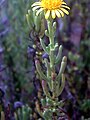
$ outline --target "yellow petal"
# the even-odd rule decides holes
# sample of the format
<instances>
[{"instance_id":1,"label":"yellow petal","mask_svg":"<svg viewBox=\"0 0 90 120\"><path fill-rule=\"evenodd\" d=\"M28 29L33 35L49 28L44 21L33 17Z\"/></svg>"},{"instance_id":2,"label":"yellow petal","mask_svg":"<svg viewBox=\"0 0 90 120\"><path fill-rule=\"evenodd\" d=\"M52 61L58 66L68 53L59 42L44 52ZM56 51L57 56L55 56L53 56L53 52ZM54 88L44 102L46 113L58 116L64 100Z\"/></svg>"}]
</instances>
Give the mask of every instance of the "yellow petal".
<instances>
[{"instance_id":1,"label":"yellow petal","mask_svg":"<svg viewBox=\"0 0 90 120\"><path fill-rule=\"evenodd\" d=\"M66 9L62 8L60 8L62 11L68 15L69 13Z\"/></svg>"},{"instance_id":2,"label":"yellow petal","mask_svg":"<svg viewBox=\"0 0 90 120\"><path fill-rule=\"evenodd\" d=\"M53 9L51 13L52 15L53 20L56 16L55 13L55 12Z\"/></svg>"},{"instance_id":3,"label":"yellow petal","mask_svg":"<svg viewBox=\"0 0 90 120\"><path fill-rule=\"evenodd\" d=\"M41 8L36 12L37 17L39 14L39 13L43 11L45 9Z\"/></svg>"},{"instance_id":4,"label":"yellow petal","mask_svg":"<svg viewBox=\"0 0 90 120\"><path fill-rule=\"evenodd\" d=\"M48 10L45 15L45 19L48 19L50 14L50 10Z\"/></svg>"},{"instance_id":5,"label":"yellow petal","mask_svg":"<svg viewBox=\"0 0 90 120\"><path fill-rule=\"evenodd\" d=\"M60 10L58 8L58 10L60 13L62 17L64 17L64 13Z\"/></svg>"},{"instance_id":6,"label":"yellow petal","mask_svg":"<svg viewBox=\"0 0 90 120\"><path fill-rule=\"evenodd\" d=\"M58 18L59 17L60 19L61 16L58 10L55 10L55 12Z\"/></svg>"},{"instance_id":7,"label":"yellow petal","mask_svg":"<svg viewBox=\"0 0 90 120\"><path fill-rule=\"evenodd\" d=\"M70 10L71 9L67 6L63 5L61 5L61 7L66 8Z\"/></svg>"},{"instance_id":8,"label":"yellow petal","mask_svg":"<svg viewBox=\"0 0 90 120\"><path fill-rule=\"evenodd\" d=\"M39 8L40 8L40 6L36 6L31 9L34 11Z\"/></svg>"},{"instance_id":9,"label":"yellow petal","mask_svg":"<svg viewBox=\"0 0 90 120\"><path fill-rule=\"evenodd\" d=\"M64 2L61 3L66 5L68 5Z\"/></svg>"},{"instance_id":10,"label":"yellow petal","mask_svg":"<svg viewBox=\"0 0 90 120\"><path fill-rule=\"evenodd\" d=\"M30 6L33 7L41 4L41 2L35 2L35 3Z\"/></svg>"}]
</instances>

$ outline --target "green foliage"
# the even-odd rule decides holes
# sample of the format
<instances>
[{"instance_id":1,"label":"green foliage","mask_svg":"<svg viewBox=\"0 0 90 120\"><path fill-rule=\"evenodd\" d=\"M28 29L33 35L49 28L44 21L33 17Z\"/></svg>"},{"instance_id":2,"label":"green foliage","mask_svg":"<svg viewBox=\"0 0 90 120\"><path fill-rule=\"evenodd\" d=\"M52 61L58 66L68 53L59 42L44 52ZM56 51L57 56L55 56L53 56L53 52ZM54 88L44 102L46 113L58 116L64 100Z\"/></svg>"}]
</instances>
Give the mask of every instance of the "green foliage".
<instances>
[{"instance_id":1,"label":"green foliage","mask_svg":"<svg viewBox=\"0 0 90 120\"><path fill-rule=\"evenodd\" d=\"M31 120L32 118L32 109L27 105L23 106L22 107L17 109L14 113L14 116L15 120L29 120L30 119ZM0 116L0 120L5 120L5 114L2 110L1 112ZM8 112L8 114L9 114L9 113Z\"/></svg>"},{"instance_id":2,"label":"green foliage","mask_svg":"<svg viewBox=\"0 0 90 120\"><path fill-rule=\"evenodd\" d=\"M82 41L81 41L80 45L80 49L79 47L77 51L78 53L79 54L70 52L69 51L68 56L69 60L74 63L75 63L75 68L77 70L81 71L86 67L90 68L90 54L89 56L90 52L90 39L86 39ZM74 68L74 67L72 68L73 70Z\"/></svg>"},{"instance_id":3,"label":"green foliage","mask_svg":"<svg viewBox=\"0 0 90 120\"><path fill-rule=\"evenodd\" d=\"M32 119L32 112L31 108L27 105L26 106L22 106L22 108L17 109L17 110L14 114L15 120L25 120Z\"/></svg>"},{"instance_id":4,"label":"green foliage","mask_svg":"<svg viewBox=\"0 0 90 120\"><path fill-rule=\"evenodd\" d=\"M83 63L86 67L87 65L90 71L90 39L88 38L86 39L84 39L81 43L80 54L82 55L83 59L82 63L83 61L82 65ZM88 34L89 34L89 33L88 32Z\"/></svg>"},{"instance_id":5,"label":"green foliage","mask_svg":"<svg viewBox=\"0 0 90 120\"><path fill-rule=\"evenodd\" d=\"M85 112L90 111L90 100L88 99L86 99L86 101L85 99L81 105L81 110L83 110Z\"/></svg>"},{"instance_id":6,"label":"green foliage","mask_svg":"<svg viewBox=\"0 0 90 120\"><path fill-rule=\"evenodd\" d=\"M9 0L7 4L8 7L5 9L6 15L8 19L9 24L10 24L9 28L9 32L7 36L4 37L2 42L5 49L4 51L5 55L5 62L10 68L11 66L11 74L15 82L16 89L24 86L26 90L30 93L31 93L33 89L33 85L31 81L31 84L30 82L33 78L32 72L27 73L29 72L27 71L32 71L33 64L32 60L28 59L27 49L29 44L33 44L31 43L33 42L29 41L29 28L26 23L26 17L25 15L32 2L31 0ZM29 84L29 88L28 86Z\"/></svg>"}]
</instances>

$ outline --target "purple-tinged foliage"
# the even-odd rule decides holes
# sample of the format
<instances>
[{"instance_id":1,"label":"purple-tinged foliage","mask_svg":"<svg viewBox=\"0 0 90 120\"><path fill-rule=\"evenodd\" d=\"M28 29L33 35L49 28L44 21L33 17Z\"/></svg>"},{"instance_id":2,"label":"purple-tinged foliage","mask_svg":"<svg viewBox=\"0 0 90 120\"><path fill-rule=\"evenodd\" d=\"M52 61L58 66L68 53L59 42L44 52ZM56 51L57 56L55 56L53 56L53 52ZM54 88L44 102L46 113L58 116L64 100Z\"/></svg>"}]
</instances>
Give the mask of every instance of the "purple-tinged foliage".
<instances>
[{"instance_id":1,"label":"purple-tinged foliage","mask_svg":"<svg viewBox=\"0 0 90 120\"><path fill-rule=\"evenodd\" d=\"M19 101L15 101L17 102L14 102L14 109L17 109L22 107L23 105L23 103Z\"/></svg>"},{"instance_id":2,"label":"purple-tinged foliage","mask_svg":"<svg viewBox=\"0 0 90 120\"><path fill-rule=\"evenodd\" d=\"M43 59L47 58L48 60L49 57L47 53L44 53L42 56Z\"/></svg>"}]
</instances>

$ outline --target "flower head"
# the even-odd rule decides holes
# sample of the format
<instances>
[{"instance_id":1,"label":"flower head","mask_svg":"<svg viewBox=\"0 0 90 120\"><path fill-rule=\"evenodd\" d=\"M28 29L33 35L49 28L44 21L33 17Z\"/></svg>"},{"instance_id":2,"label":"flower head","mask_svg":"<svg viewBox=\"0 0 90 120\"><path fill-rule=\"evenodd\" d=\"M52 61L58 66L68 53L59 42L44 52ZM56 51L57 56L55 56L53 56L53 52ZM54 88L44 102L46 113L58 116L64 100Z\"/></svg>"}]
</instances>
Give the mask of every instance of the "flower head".
<instances>
[{"instance_id":1,"label":"flower head","mask_svg":"<svg viewBox=\"0 0 90 120\"><path fill-rule=\"evenodd\" d=\"M38 14L41 13L43 10L45 13L45 18L48 19L50 15L52 15L50 16L54 19L56 16L59 17L59 18L64 16L64 12L65 13L68 15L69 14L68 10L70 9L67 5L63 0L41 0L38 2L34 2L36 3L32 4L33 11L37 10L36 13L36 15L40 15Z\"/></svg>"}]
</instances>

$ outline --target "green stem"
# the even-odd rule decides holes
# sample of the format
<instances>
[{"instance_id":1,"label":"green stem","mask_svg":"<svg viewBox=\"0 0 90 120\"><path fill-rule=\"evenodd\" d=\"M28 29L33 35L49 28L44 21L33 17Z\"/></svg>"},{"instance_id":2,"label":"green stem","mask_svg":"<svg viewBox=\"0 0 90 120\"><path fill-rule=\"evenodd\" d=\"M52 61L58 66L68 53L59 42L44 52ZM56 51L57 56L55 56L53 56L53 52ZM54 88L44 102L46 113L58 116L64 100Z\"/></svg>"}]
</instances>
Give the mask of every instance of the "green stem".
<instances>
[{"instance_id":1,"label":"green stem","mask_svg":"<svg viewBox=\"0 0 90 120\"><path fill-rule=\"evenodd\" d=\"M49 40L50 40L50 43L49 46L50 46L49 60L50 59L50 69L51 69L51 81L50 81L52 85L53 98L55 98L55 88L56 88L56 81L55 81L55 78L53 79L53 76L55 76L55 47L54 46L55 46L55 43L54 43L54 32L55 32L55 29L53 29L53 21L51 20L49 21L49 20L47 22L48 23L48 33L49 33ZM52 76L52 75L54 75Z\"/></svg>"},{"instance_id":2,"label":"green stem","mask_svg":"<svg viewBox=\"0 0 90 120\"><path fill-rule=\"evenodd\" d=\"M50 66L52 72L54 68L54 39L53 28L52 23L53 25L53 21L52 20L48 21L50 20L47 21L48 25L48 30L49 34L50 46L50 52L49 56L50 60Z\"/></svg>"},{"instance_id":3,"label":"green stem","mask_svg":"<svg viewBox=\"0 0 90 120\"><path fill-rule=\"evenodd\" d=\"M47 77L48 79L51 75L50 62L49 64L48 59L45 58L44 62L45 60L45 64L47 68Z\"/></svg>"}]
</instances>

